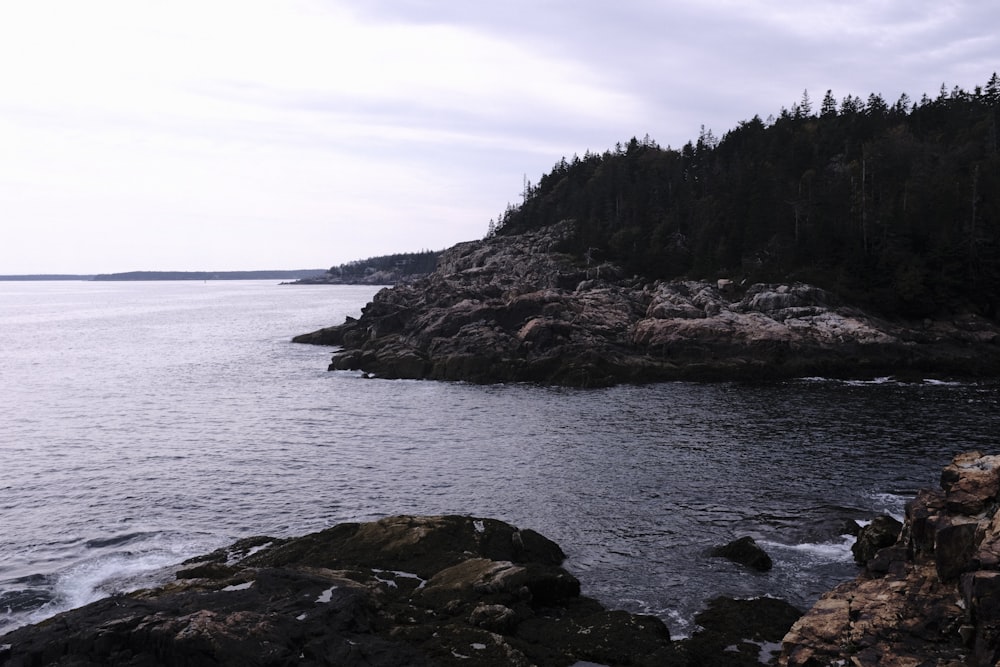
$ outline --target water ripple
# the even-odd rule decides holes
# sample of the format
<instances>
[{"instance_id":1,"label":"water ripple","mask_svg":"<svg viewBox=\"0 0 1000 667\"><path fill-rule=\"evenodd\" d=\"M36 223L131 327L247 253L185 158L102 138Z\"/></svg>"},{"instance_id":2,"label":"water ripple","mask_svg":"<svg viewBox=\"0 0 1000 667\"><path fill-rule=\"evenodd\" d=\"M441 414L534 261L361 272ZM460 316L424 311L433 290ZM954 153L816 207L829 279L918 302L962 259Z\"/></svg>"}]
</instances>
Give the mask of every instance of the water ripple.
<instances>
[{"instance_id":1,"label":"water ripple","mask_svg":"<svg viewBox=\"0 0 1000 667\"><path fill-rule=\"evenodd\" d=\"M0 629L132 585L173 563L252 534L295 535L345 521L368 520L399 513L459 513L495 517L538 530L562 545L588 593L613 606L656 614L682 633L705 600L716 595L780 595L801 606L854 571L839 533L843 521L899 511L903 497L937 482L937 472L957 450L991 446L1000 422L1000 393L995 386L811 381L769 386L673 384L583 391L531 386L365 380L352 373L325 373L329 350L288 344L288 337L355 314L373 289L303 290L264 284L133 284L109 286L84 283L49 295L41 285L30 300L0 291L0 360L8 407L0 416L0 517L5 539L0 546ZM771 575L752 576L729 562L704 556L707 549L745 533L767 545L776 563Z\"/></svg>"}]
</instances>

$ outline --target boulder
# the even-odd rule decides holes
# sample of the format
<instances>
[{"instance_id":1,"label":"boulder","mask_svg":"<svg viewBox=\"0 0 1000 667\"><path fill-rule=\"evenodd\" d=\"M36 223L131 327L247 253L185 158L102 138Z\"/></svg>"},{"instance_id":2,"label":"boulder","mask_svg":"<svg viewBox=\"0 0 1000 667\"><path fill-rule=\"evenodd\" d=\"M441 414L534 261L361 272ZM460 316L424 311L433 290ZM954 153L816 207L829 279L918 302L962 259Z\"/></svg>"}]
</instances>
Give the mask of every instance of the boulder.
<instances>
[{"instance_id":1,"label":"boulder","mask_svg":"<svg viewBox=\"0 0 1000 667\"><path fill-rule=\"evenodd\" d=\"M712 549L711 555L717 557L723 557L761 572L771 570L773 563L768 554L749 536L744 536L724 545Z\"/></svg>"},{"instance_id":2,"label":"boulder","mask_svg":"<svg viewBox=\"0 0 1000 667\"><path fill-rule=\"evenodd\" d=\"M861 528L854 545L852 545L852 553L856 562L862 566L875 557L878 550L895 545L903 523L885 514L877 517L869 524Z\"/></svg>"}]
</instances>

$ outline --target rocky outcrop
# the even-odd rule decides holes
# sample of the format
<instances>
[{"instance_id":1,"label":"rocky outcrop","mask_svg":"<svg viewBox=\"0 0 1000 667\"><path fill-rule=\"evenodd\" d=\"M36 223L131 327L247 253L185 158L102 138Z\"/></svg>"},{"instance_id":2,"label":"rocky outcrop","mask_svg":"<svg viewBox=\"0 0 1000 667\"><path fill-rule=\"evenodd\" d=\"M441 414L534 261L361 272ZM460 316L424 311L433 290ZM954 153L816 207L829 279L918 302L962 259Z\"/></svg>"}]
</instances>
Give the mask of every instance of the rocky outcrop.
<instances>
[{"instance_id":1,"label":"rocky outcrop","mask_svg":"<svg viewBox=\"0 0 1000 667\"><path fill-rule=\"evenodd\" d=\"M558 251L573 227L567 222L532 233L460 244L442 253L434 274L377 293L360 318L295 340L342 346L329 368L360 370L388 378L423 378L485 382L524 381L581 386L680 379L765 379L817 374L846 375L921 373L994 374L1000 372L1000 327L971 316L959 320L907 326L883 321L841 304L832 294L806 284L734 286L732 282L648 281L626 276L611 264L584 266Z\"/></svg>"},{"instance_id":2,"label":"rocky outcrop","mask_svg":"<svg viewBox=\"0 0 1000 667\"><path fill-rule=\"evenodd\" d=\"M773 564L772 559L756 542L752 537L744 536L724 545L712 549L711 555L715 557L722 557L762 572L771 570Z\"/></svg>"},{"instance_id":3,"label":"rocky outcrop","mask_svg":"<svg viewBox=\"0 0 1000 667\"><path fill-rule=\"evenodd\" d=\"M942 474L941 489L921 491L906 507L905 521L895 543L875 553L856 580L842 584L823 596L791 629L784 639L780 664L792 667L835 665L921 667L994 666L1000 659L1000 513L998 509L1000 486L1000 457L971 452L956 456Z\"/></svg>"},{"instance_id":4,"label":"rocky outcrop","mask_svg":"<svg viewBox=\"0 0 1000 667\"><path fill-rule=\"evenodd\" d=\"M679 664L665 624L655 618L608 610L580 594L580 581L559 566L565 556L557 545L532 530L519 530L498 520L451 517L393 517L370 523L341 525L296 539L252 538L186 563L177 574L177 581L162 588L109 598L0 637L0 665L246 665L571 665L580 661L602 664L664 665Z\"/></svg>"}]
</instances>

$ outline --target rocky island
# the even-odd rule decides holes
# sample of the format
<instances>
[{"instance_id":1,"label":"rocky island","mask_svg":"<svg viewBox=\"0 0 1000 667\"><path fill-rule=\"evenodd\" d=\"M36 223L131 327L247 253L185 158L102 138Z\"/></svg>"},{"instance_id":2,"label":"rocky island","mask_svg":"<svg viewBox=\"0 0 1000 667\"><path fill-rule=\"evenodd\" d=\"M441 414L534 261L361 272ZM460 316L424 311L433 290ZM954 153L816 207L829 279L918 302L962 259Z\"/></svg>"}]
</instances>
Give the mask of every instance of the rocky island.
<instances>
[{"instance_id":1,"label":"rocky island","mask_svg":"<svg viewBox=\"0 0 1000 667\"><path fill-rule=\"evenodd\" d=\"M801 376L949 375L986 376L1000 375L1000 326L974 314L915 322L893 321L868 315L823 289L803 283L737 283L733 281L649 280L627 274L615 263L588 265L559 250L575 228L568 221L535 231L458 244L442 253L433 274L379 291L358 319L295 338L296 342L341 346L332 359L330 370L360 370L379 377L501 382L525 381L586 387L669 380L774 379Z\"/></svg>"}]
</instances>

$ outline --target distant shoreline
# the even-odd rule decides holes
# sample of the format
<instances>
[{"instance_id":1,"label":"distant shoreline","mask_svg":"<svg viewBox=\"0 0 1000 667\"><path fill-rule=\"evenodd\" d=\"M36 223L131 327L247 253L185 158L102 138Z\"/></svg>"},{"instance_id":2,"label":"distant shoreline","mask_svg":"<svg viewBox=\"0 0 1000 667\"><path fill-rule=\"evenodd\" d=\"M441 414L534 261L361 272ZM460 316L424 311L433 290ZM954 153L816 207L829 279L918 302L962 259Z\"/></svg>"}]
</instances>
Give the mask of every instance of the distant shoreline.
<instances>
[{"instance_id":1,"label":"distant shoreline","mask_svg":"<svg viewBox=\"0 0 1000 667\"><path fill-rule=\"evenodd\" d=\"M263 280L271 279L296 280L311 278L325 274L327 269L301 269L297 270L224 271L199 271L189 272L167 271L139 271L104 274L44 274L22 275L0 275L0 281L161 281L184 280Z\"/></svg>"}]
</instances>

